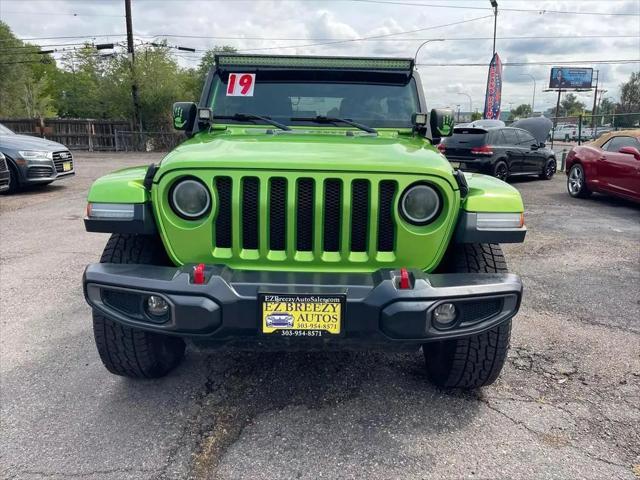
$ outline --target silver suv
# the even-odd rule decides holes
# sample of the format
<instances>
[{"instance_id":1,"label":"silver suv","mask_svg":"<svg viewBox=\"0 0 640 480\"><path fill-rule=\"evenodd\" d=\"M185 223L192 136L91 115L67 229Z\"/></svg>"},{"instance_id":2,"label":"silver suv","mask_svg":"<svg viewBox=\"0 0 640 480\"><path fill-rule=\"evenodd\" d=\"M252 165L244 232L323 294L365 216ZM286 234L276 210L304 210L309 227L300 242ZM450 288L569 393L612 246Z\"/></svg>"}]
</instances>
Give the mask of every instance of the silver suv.
<instances>
[{"instance_id":1,"label":"silver suv","mask_svg":"<svg viewBox=\"0 0 640 480\"><path fill-rule=\"evenodd\" d=\"M26 135L16 134L5 126L0 124L0 153L4 154L9 171L9 191L14 192L25 185L46 185L60 178L75 174L72 154L65 145L45 139Z\"/></svg>"}]
</instances>

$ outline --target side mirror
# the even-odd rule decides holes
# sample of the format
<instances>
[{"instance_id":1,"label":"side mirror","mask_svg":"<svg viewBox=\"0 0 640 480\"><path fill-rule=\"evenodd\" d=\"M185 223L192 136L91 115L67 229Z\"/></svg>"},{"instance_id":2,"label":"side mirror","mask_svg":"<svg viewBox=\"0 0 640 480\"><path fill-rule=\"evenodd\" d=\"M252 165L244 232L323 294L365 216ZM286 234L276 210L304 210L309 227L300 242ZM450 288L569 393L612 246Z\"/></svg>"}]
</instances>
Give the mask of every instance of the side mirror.
<instances>
[{"instance_id":1,"label":"side mirror","mask_svg":"<svg viewBox=\"0 0 640 480\"><path fill-rule=\"evenodd\" d=\"M640 160L640 150L634 147L628 146L626 146L619 149L619 153L633 155L636 160Z\"/></svg>"},{"instance_id":2,"label":"side mirror","mask_svg":"<svg viewBox=\"0 0 640 480\"><path fill-rule=\"evenodd\" d=\"M429 124L430 124L431 134L433 138L449 137L453 134L454 120L454 114L452 109L432 109L430 113Z\"/></svg>"},{"instance_id":3,"label":"side mirror","mask_svg":"<svg viewBox=\"0 0 640 480\"><path fill-rule=\"evenodd\" d=\"M541 142L539 145L539 148L544 148L546 147L546 143L545 142Z\"/></svg>"},{"instance_id":4,"label":"side mirror","mask_svg":"<svg viewBox=\"0 0 640 480\"><path fill-rule=\"evenodd\" d=\"M197 108L196 104L192 102L177 102L173 104L172 114L173 120L173 125L176 130L182 130L189 132L192 130L196 116Z\"/></svg>"},{"instance_id":5,"label":"side mirror","mask_svg":"<svg viewBox=\"0 0 640 480\"><path fill-rule=\"evenodd\" d=\"M536 144L532 144L531 146L531 150L538 150L540 147L540 145Z\"/></svg>"}]
</instances>

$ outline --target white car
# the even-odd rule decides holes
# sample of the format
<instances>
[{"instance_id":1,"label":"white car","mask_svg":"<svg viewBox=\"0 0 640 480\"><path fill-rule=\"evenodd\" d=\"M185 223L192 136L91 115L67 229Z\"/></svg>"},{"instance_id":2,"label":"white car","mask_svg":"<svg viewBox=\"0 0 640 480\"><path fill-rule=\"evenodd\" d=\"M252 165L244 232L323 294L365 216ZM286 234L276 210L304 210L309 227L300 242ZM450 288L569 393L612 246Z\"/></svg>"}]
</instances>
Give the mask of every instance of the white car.
<instances>
[{"instance_id":1,"label":"white car","mask_svg":"<svg viewBox=\"0 0 640 480\"><path fill-rule=\"evenodd\" d=\"M279 313L281 314L274 313L276 314L271 314L266 317L266 321L267 327L274 328L289 328L293 327L294 323L294 318L292 314L286 313Z\"/></svg>"},{"instance_id":2,"label":"white car","mask_svg":"<svg viewBox=\"0 0 640 480\"><path fill-rule=\"evenodd\" d=\"M577 139L578 133L578 126L573 124L563 124L557 125L553 133L553 140L568 141L573 141Z\"/></svg>"}]
</instances>

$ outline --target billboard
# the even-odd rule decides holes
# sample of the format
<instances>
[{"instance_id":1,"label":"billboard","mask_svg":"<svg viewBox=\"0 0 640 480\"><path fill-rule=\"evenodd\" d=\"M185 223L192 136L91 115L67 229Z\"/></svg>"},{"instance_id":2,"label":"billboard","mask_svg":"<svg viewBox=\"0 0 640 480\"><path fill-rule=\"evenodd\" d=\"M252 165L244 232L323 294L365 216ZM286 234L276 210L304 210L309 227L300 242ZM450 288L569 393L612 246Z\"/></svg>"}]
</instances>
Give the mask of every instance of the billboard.
<instances>
[{"instance_id":1,"label":"billboard","mask_svg":"<svg viewBox=\"0 0 640 480\"><path fill-rule=\"evenodd\" d=\"M499 55L495 53L489 66L485 103L483 118L486 119L499 119L500 115L502 76L502 64Z\"/></svg>"},{"instance_id":2,"label":"billboard","mask_svg":"<svg viewBox=\"0 0 640 480\"><path fill-rule=\"evenodd\" d=\"M550 77L549 88L558 89L591 89L592 87L593 68L556 67L552 67Z\"/></svg>"}]
</instances>

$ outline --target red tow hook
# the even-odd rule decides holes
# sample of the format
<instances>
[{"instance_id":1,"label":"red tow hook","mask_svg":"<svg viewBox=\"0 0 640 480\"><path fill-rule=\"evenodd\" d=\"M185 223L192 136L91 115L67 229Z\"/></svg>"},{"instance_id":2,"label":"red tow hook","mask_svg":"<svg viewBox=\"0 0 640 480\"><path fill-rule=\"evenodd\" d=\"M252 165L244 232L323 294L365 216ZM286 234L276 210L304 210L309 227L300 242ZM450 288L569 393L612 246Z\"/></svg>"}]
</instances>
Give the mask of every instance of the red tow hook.
<instances>
[{"instance_id":1,"label":"red tow hook","mask_svg":"<svg viewBox=\"0 0 640 480\"><path fill-rule=\"evenodd\" d=\"M405 268L401 268L400 271L399 289L410 289L411 287L410 281L410 277L407 269Z\"/></svg>"},{"instance_id":2,"label":"red tow hook","mask_svg":"<svg viewBox=\"0 0 640 480\"><path fill-rule=\"evenodd\" d=\"M196 284L204 284L205 282L205 264L201 263L193 267L193 283Z\"/></svg>"}]
</instances>

